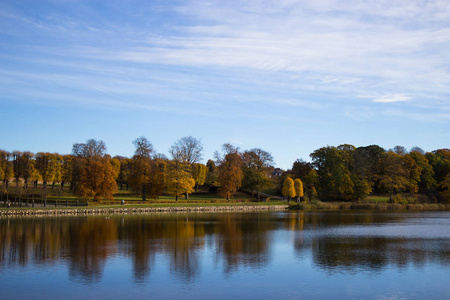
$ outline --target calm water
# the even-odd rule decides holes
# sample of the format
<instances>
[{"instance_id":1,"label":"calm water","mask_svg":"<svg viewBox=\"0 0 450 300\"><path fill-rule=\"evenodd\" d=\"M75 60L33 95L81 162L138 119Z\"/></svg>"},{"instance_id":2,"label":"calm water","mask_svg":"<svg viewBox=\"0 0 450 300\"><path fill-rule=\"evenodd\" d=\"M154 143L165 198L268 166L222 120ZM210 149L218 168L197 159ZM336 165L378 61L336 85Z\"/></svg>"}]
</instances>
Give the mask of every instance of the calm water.
<instances>
[{"instance_id":1,"label":"calm water","mask_svg":"<svg viewBox=\"0 0 450 300\"><path fill-rule=\"evenodd\" d=\"M309 299L450 299L450 212L394 213L366 212L324 212L304 213L300 212L185 214L133 216L0 219L0 299L130 299L134 298L161 299Z\"/></svg>"}]
</instances>

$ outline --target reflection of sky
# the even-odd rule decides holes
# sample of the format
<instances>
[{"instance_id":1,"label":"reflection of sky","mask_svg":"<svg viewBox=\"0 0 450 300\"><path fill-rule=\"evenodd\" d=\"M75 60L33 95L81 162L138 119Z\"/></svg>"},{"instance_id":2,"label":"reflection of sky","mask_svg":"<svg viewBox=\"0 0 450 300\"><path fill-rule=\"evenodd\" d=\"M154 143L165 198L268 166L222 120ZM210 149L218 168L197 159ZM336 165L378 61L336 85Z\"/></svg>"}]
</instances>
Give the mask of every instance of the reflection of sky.
<instances>
[{"instance_id":1,"label":"reflection of sky","mask_svg":"<svg viewBox=\"0 0 450 300\"><path fill-rule=\"evenodd\" d=\"M450 277L448 221L443 218L431 218L427 219L388 217L385 223L351 225L317 226L313 227L306 224L303 231L287 226L281 213L275 218L263 220L273 224L257 234L269 241L267 249L259 253L241 255L241 260L230 260L237 265L230 271L225 263L229 261L218 245L231 238L244 239L243 243L252 243L257 239L245 233L241 236L216 238L210 234L195 238L195 247L189 248L189 260L181 263L189 263L195 257L195 270L188 279L181 266L174 265L174 249L165 248L164 240L148 241L151 247L147 266L141 266L143 270L147 269L144 275L137 278L132 250L127 243L121 243L116 252L106 258L101 266L100 275L94 280L88 280L80 274L70 274L68 257L61 257L45 263L33 262L19 266L3 261L0 270L0 299L57 299L63 295L65 299L105 298L112 299L148 298L153 299L204 299L208 298L221 299L274 299L278 298L341 299L384 299L415 298L444 299L450 292L450 287L443 281ZM377 259L385 260L378 265L370 264ZM268 257L263 260L257 256ZM445 217L449 213L439 214ZM421 225L424 229L418 230Z\"/></svg>"}]
</instances>

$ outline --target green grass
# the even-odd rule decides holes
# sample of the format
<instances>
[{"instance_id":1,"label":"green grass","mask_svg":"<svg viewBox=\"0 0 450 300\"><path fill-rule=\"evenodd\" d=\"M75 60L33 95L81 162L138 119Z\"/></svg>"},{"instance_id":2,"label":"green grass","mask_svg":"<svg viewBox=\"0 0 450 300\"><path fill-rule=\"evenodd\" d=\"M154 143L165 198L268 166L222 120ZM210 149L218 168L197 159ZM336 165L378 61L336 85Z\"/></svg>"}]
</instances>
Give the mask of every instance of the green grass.
<instances>
[{"instance_id":1,"label":"green grass","mask_svg":"<svg viewBox=\"0 0 450 300\"><path fill-rule=\"evenodd\" d=\"M131 208L185 206L189 207L202 206L254 205L268 205L287 204L276 200L265 202L252 202L256 200L246 193L238 192L229 202L216 193L211 193L205 190L201 190L190 195L187 201L184 196L180 196L177 202L174 196L166 195L161 196L157 199L147 198L147 201L142 201L141 197L135 194L130 190L120 190L114 196L114 200L105 199L99 202L93 201L89 201L89 208L110 208L127 207ZM73 207L75 206L64 207L66 202L72 205L78 201L81 204L85 204L85 201L75 196L68 190L68 185L59 197L59 190L55 190L47 189L47 207L45 208L40 206L44 201L45 196L41 198L42 193L41 189L34 190L34 201L39 207L31 208L31 195L28 200L28 207L19 208L15 206L9 209L35 209L69 209L86 208L86 206ZM24 206L27 202L25 193L22 189L21 194L21 201ZM9 200L13 203L15 190L10 188ZM60 206L54 207L54 202L59 202ZM121 200L125 200L125 206L121 205ZM0 209L8 209L4 207L0 207ZM3 195L4 200L7 199ZM31 193L31 189L28 191Z\"/></svg>"},{"instance_id":2,"label":"green grass","mask_svg":"<svg viewBox=\"0 0 450 300\"><path fill-rule=\"evenodd\" d=\"M362 202L377 203L385 203L390 200L388 196L369 196Z\"/></svg>"}]
</instances>

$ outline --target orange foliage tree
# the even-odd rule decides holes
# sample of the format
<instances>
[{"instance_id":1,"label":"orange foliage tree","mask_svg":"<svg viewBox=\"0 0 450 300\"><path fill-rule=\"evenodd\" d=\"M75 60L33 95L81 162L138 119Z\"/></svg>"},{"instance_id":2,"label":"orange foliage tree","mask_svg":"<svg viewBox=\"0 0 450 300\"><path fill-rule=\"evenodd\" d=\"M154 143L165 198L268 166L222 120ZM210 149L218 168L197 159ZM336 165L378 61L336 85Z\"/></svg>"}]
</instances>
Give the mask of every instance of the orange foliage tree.
<instances>
[{"instance_id":1,"label":"orange foliage tree","mask_svg":"<svg viewBox=\"0 0 450 300\"><path fill-rule=\"evenodd\" d=\"M242 182L243 175L242 168L243 162L240 154L237 148L229 144L224 144L223 149L225 153L223 158L220 157L218 153L216 153L216 158L219 164L218 173L218 180L220 187L219 192L222 196L228 200L234 195L241 186Z\"/></svg>"}]
</instances>

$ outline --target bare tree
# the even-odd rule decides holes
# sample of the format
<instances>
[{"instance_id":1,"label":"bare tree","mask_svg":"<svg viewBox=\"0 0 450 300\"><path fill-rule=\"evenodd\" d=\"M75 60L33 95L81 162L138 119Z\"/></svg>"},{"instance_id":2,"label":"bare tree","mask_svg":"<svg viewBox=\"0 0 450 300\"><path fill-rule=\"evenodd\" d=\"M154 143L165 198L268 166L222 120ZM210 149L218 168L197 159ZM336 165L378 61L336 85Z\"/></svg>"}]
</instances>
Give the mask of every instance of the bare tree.
<instances>
[{"instance_id":1,"label":"bare tree","mask_svg":"<svg viewBox=\"0 0 450 300\"><path fill-rule=\"evenodd\" d=\"M154 150L153 146L150 141L146 138L142 136L138 138L136 138L133 142L133 143L136 148L135 152L135 156L142 158L150 158L154 152Z\"/></svg>"},{"instance_id":2,"label":"bare tree","mask_svg":"<svg viewBox=\"0 0 450 300\"><path fill-rule=\"evenodd\" d=\"M101 140L98 141L94 139L90 139L83 143L74 143L72 151L73 155L80 157L103 157L106 153L107 148L106 147L105 143Z\"/></svg>"},{"instance_id":3,"label":"bare tree","mask_svg":"<svg viewBox=\"0 0 450 300\"><path fill-rule=\"evenodd\" d=\"M186 162L191 163L195 163L201 161L202 157L203 147L201 141L191 136L187 136L189 137L184 137L178 140L173 144L169 150L169 152L172 156L174 160Z\"/></svg>"}]
</instances>

